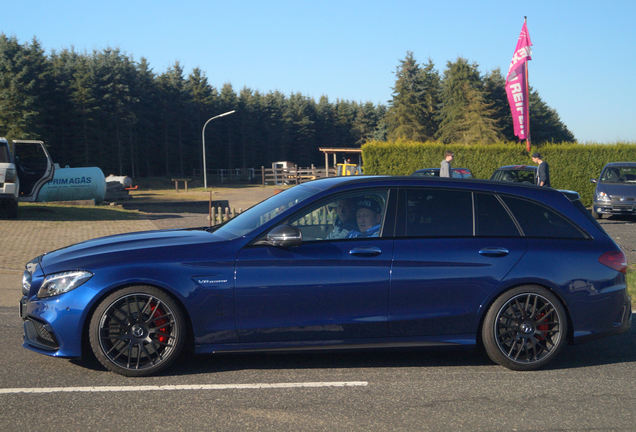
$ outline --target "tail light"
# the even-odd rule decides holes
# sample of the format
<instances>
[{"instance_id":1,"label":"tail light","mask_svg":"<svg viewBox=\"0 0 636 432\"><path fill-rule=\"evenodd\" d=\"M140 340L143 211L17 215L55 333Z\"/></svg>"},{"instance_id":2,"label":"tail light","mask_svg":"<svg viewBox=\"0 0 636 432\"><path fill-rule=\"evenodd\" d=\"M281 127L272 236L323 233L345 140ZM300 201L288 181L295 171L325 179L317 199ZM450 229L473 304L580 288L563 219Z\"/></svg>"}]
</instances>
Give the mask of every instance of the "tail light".
<instances>
[{"instance_id":1,"label":"tail light","mask_svg":"<svg viewBox=\"0 0 636 432\"><path fill-rule=\"evenodd\" d=\"M625 254L621 251L608 251L601 255L598 260L600 263L621 273L626 273L627 267L627 262Z\"/></svg>"}]
</instances>

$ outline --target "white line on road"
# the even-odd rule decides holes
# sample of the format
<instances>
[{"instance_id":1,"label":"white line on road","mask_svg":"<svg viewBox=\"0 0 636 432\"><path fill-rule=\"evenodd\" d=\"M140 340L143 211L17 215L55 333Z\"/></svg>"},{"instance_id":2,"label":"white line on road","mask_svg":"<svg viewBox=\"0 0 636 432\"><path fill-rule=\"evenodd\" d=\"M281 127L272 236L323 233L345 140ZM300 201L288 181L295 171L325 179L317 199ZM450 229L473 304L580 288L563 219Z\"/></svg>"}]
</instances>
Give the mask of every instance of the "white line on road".
<instances>
[{"instance_id":1,"label":"white line on road","mask_svg":"<svg viewBox=\"0 0 636 432\"><path fill-rule=\"evenodd\" d=\"M340 387L356 387L367 386L369 382L363 381L353 381L349 382L311 382L289 383L259 383L237 384L204 384L182 385L142 386L107 386L85 387L55 387L33 388L0 388L0 394L10 394L27 393L38 394L42 393L95 392L129 392L191 390L218 390L241 389L270 389L303 388Z\"/></svg>"}]
</instances>

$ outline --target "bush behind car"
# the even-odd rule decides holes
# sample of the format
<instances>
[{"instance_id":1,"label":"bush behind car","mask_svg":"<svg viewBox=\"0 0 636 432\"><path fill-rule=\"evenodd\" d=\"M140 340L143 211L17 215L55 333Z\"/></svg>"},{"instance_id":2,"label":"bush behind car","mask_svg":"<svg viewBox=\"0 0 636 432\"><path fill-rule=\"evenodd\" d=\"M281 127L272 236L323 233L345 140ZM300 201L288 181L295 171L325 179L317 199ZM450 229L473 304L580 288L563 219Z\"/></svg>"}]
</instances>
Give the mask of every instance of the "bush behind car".
<instances>
[{"instance_id":1,"label":"bush behind car","mask_svg":"<svg viewBox=\"0 0 636 432\"><path fill-rule=\"evenodd\" d=\"M525 148L525 144L500 142L490 145L474 145L446 144L438 142L390 141L386 142L372 141L362 146L365 174L409 175L419 168L439 166L445 150L455 151L453 165L470 168L474 177L488 179L499 166L517 164L524 165L533 164ZM636 161L636 143L594 144L561 143L543 145L538 148L544 158L550 165L551 183L554 188L578 191L584 205L591 206L595 187L590 182L590 178L597 178L605 164L614 161Z\"/></svg>"}]
</instances>

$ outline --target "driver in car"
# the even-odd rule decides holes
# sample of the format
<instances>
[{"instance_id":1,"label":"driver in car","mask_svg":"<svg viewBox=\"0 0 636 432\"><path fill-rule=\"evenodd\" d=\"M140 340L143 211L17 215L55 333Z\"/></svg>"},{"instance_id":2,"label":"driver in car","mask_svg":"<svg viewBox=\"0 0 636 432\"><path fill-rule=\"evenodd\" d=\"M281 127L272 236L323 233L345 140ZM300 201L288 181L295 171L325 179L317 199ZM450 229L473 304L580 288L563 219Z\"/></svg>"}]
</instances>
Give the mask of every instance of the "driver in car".
<instances>
[{"instance_id":1,"label":"driver in car","mask_svg":"<svg viewBox=\"0 0 636 432\"><path fill-rule=\"evenodd\" d=\"M377 201L371 198L365 198L356 202L356 215L357 229L352 230L347 236L347 238L360 238L379 237L379 234L381 226L381 206Z\"/></svg>"}]
</instances>

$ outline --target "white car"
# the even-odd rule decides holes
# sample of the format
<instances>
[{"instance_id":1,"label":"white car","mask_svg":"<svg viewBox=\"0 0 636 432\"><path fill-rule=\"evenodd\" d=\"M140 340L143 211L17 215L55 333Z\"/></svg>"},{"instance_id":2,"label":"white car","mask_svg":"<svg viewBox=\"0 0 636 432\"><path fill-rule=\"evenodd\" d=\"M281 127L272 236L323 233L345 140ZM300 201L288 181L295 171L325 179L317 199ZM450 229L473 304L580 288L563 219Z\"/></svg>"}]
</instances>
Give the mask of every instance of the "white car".
<instances>
[{"instance_id":1,"label":"white car","mask_svg":"<svg viewBox=\"0 0 636 432\"><path fill-rule=\"evenodd\" d=\"M12 140L13 151L7 139L0 137L0 203L9 218L18 218L18 201L35 201L42 186L53 178L54 172L54 166L50 156L42 141L28 140Z\"/></svg>"}]
</instances>

